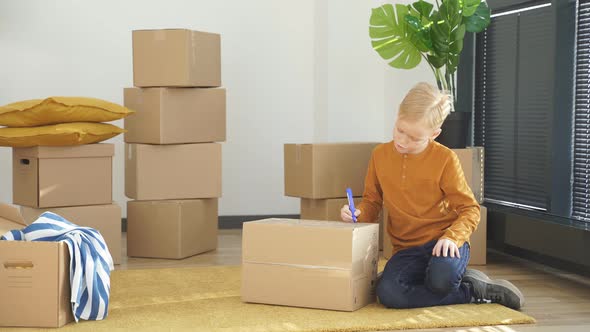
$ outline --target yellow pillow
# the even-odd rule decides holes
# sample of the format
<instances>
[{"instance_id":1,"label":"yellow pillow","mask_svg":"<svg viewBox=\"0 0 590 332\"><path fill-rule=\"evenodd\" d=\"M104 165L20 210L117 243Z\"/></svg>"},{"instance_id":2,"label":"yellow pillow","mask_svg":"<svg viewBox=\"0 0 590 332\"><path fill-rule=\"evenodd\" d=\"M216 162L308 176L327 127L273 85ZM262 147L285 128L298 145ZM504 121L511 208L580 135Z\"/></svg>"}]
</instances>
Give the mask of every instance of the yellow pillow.
<instances>
[{"instance_id":1,"label":"yellow pillow","mask_svg":"<svg viewBox=\"0 0 590 332\"><path fill-rule=\"evenodd\" d=\"M66 123L56 125L21 128L0 128L0 146L19 147L46 146L63 146L89 144L103 141L125 132L125 130L111 124L97 123Z\"/></svg>"},{"instance_id":2,"label":"yellow pillow","mask_svg":"<svg viewBox=\"0 0 590 332\"><path fill-rule=\"evenodd\" d=\"M123 106L95 98L79 97L51 97L43 100L39 99L29 100L13 103L0 107L0 126L15 127L21 127L42 126L52 124L79 122L107 122L123 118L135 112Z\"/></svg>"}]
</instances>

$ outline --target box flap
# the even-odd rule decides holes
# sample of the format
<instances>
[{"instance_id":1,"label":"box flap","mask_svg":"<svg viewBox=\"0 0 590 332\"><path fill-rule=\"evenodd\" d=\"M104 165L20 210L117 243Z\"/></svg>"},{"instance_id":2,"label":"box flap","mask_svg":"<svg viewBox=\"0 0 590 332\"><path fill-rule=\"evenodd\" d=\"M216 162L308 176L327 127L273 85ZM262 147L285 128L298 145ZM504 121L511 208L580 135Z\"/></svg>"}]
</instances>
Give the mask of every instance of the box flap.
<instances>
[{"instance_id":1,"label":"box flap","mask_svg":"<svg viewBox=\"0 0 590 332\"><path fill-rule=\"evenodd\" d=\"M114 144L104 143L98 143L96 144L89 144L73 146L39 146L27 148L17 148L13 149L13 158L40 158L44 159L61 158L73 158L96 157L106 157L114 155Z\"/></svg>"},{"instance_id":2,"label":"box flap","mask_svg":"<svg viewBox=\"0 0 590 332\"><path fill-rule=\"evenodd\" d=\"M351 270L353 247L353 231L358 228L370 227L370 224L356 224L336 222L273 218L244 223L243 244L243 263L267 264L304 267L309 268L343 270Z\"/></svg>"},{"instance_id":3,"label":"box flap","mask_svg":"<svg viewBox=\"0 0 590 332\"><path fill-rule=\"evenodd\" d=\"M0 233L3 234L7 231L1 232L3 226L12 224L16 224L17 227L12 227L10 230L17 228L22 228L23 225L26 225L24 219L16 206L11 205L3 203L0 203L0 223L3 223L0 226Z\"/></svg>"}]
</instances>

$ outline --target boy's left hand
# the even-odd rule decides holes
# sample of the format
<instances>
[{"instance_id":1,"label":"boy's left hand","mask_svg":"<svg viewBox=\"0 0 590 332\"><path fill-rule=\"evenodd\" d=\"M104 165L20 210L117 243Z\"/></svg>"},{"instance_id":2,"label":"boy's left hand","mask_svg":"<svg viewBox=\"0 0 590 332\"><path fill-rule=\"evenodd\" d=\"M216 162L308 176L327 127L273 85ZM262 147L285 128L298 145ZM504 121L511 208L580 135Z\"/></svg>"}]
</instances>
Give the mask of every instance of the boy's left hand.
<instances>
[{"instance_id":1,"label":"boy's left hand","mask_svg":"<svg viewBox=\"0 0 590 332\"><path fill-rule=\"evenodd\" d=\"M447 257L449 253L451 257L455 257L460 258L460 255L459 250L457 246L454 242L450 240L445 238L440 238L437 242L433 249L432 254L434 256L440 257L442 253L443 257Z\"/></svg>"}]
</instances>

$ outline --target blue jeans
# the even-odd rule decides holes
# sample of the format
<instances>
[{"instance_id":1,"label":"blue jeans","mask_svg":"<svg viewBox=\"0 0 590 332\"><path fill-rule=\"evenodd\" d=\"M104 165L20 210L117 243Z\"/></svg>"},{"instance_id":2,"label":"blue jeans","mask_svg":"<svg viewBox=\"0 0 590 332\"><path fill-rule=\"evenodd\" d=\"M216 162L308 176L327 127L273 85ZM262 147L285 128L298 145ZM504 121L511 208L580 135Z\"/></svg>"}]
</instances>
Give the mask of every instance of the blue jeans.
<instances>
[{"instance_id":1,"label":"blue jeans","mask_svg":"<svg viewBox=\"0 0 590 332\"><path fill-rule=\"evenodd\" d=\"M377 295L381 303L388 308L412 308L442 305L469 303L471 299L470 290L466 284L461 282L464 273L470 256L470 250L468 242L459 248L461 258L446 256L437 257L432 255L432 250L437 241L432 241L423 245L406 249L398 252L387 262L381 278L377 286Z\"/></svg>"}]
</instances>

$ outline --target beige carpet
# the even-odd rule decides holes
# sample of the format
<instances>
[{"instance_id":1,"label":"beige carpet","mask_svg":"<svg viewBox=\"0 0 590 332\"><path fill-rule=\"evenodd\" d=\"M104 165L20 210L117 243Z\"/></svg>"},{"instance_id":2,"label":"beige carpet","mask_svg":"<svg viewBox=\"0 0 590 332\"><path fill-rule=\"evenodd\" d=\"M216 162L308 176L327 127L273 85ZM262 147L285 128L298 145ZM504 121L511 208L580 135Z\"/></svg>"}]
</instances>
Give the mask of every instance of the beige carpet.
<instances>
[{"instance_id":1,"label":"beige carpet","mask_svg":"<svg viewBox=\"0 0 590 332\"><path fill-rule=\"evenodd\" d=\"M371 331L378 330L515 324L524 323L534 323L534 319L521 313L495 304L481 305L462 305L405 310L389 310L375 303L352 313L242 303L240 297L240 266L218 266L214 267L184 268L151 270L130 270L114 271L112 275L112 290L109 316L105 321L72 323L58 331L118 329L164 330L189 329L195 331L255 331L259 332L272 331Z\"/></svg>"}]
</instances>

